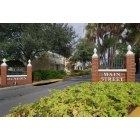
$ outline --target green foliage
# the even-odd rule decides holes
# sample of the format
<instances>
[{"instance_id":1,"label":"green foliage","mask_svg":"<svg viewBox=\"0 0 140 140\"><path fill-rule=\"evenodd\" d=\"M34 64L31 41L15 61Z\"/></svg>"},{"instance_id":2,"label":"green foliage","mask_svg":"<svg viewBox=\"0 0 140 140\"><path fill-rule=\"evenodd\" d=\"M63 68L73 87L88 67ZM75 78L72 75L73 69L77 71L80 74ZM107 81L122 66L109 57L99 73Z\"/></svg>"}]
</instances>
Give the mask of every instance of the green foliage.
<instances>
[{"instance_id":1,"label":"green foliage","mask_svg":"<svg viewBox=\"0 0 140 140\"><path fill-rule=\"evenodd\" d=\"M89 75L91 74L91 70L74 70L68 75L72 76L76 76Z\"/></svg>"},{"instance_id":2,"label":"green foliage","mask_svg":"<svg viewBox=\"0 0 140 140\"><path fill-rule=\"evenodd\" d=\"M122 56L123 54L123 57L126 53L128 44L131 44L132 48L132 50L135 54L139 53L140 43L140 24L138 23L88 23L86 27L86 37L89 41L95 43L98 49L98 53L100 58L100 61L105 63L106 66L109 60L110 61L111 59L116 57L116 51ZM137 63L138 65L138 62Z\"/></svg>"},{"instance_id":3,"label":"green foliage","mask_svg":"<svg viewBox=\"0 0 140 140\"><path fill-rule=\"evenodd\" d=\"M9 67L25 67L25 66L21 61L17 60L10 60L6 62Z\"/></svg>"},{"instance_id":4,"label":"green foliage","mask_svg":"<svg viewBox=\"0 0 140 140\"><path fill-rule=\"evenodd\" d=\"M49 50L53 52L55 52L62 55L66 57L70 56L71 52L71 48L74 42L74 38L76 37L75 32L74 32L72 27L71 27L67 24L46 23L6 23L8 24L1 23L0 26L0 58L16 59L20 59L22 62L26 62L30 59L32 60L36 57L34 56L39 56Z\"/></svg>"},{"instance_id":5,"label":"green foliage","mask_svg":"<svg viewBox=\"0 0 140 140\"><path fill-rule=\"evenodd\" d=\"M61 70L59 71L45 70L36 70L34 71L33 72L33 80L37 81L40 80L44 80L58 78L62 78L67 74L65 72Z\"/></svg>"},{"instance_id":6,"label":"green foliage","mask_svg":"<svg viewBox=\"0 0 140 140\"><path fill-rule=\"evenodd\" d=\"M11 110L11 114L5 115L8 117L47 117L93 117L117 117L128 116L131 107L135 107L140 105L140 84L138 83L103 83L101 82L97 83L93 83L87 82L75 86L73 87L66 88L65 90L56 91L52 91L53 94L49 97L41 98L38 102L26 105L16 107Z\"/></svg>"},{"instance_id":7,"label":"green foliage","mask_svg":"<svg viewBox=\"0 0 140 140\"><path fill-rule=\"evenodd\" d=\"M84 63L88 61L91 61L91 58L93 54L93 48L96 46L91 42L90 42L85 39L80 39L78 44L77 44L75 49L74 52L73 56L72 56L71 60L75 62L77 61L84 62Z\"/></svg>"}]
</instances>

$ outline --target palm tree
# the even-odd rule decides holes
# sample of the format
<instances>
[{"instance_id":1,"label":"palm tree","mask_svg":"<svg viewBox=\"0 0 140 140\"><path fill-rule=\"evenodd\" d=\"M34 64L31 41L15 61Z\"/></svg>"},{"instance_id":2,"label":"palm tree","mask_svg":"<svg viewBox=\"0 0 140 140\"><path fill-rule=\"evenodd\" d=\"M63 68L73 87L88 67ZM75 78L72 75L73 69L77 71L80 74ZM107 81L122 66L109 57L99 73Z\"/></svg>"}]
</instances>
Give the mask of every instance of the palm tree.
<instances>
[{"instance_id":1,"label":"palm tree","mask_svg":"<svg viewBox=\"0 0 140 140\"><path fill-rule=\"evenodd\" d=\"M123 24L113 23L107 24L109 23L89 23L86 27L86 38L90 41L95 43L97 47L100 58L101 61L105 63L105 64L107 68L107 62L112 60L113 56L114 57L116 56L114 55L117 48L118 41L120 37L120 33L124 30L124 28Z\"/></svg>"}]
</instances>

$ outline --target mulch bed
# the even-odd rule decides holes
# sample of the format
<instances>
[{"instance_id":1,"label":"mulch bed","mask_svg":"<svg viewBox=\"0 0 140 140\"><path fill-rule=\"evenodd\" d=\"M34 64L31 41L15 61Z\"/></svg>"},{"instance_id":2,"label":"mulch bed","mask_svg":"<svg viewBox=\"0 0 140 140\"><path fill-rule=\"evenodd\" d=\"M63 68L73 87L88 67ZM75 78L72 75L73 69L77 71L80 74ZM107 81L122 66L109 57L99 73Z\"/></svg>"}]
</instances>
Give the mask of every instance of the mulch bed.
<instances>
[{"instance_id":1,"label":"mulch bed","mask_svg":"<svg viewBox=\"0 0 140 140\"><path fill-rule=\"evenodd\" d=\"M137 106L131 105L127 108L128 110L128 114L129 114L136 109Z\"/></svg>"}]
</instances>

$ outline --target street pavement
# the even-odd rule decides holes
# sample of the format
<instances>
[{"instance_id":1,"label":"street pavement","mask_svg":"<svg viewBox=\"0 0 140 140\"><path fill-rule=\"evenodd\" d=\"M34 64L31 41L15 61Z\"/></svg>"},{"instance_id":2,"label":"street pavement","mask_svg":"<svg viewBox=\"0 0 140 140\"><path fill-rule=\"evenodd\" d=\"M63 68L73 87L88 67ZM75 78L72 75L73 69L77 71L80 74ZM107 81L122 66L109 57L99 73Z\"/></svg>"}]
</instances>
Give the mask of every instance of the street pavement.
<instances>
[{"instance_id":1,"label":"street pavement","mask_svg":"<svg viewBox=\"0 0 140 140\"><path fill-rule=\"evenodd\" d=\"M136 82L140 82L140 74L136 74Z\"/></svg>"},{"instance_id":2,"label":"street pavement","mask_svg":"<svg viewBox=\"0 0 140 140\"><path fill-rule=\"evenodd\" d=\"M50 96L49 91L50 90L56 89L57 90L61 90L67 87L76 85L77 84L85 82L91 81L91 76L79 76L75 77L69 78L59 82L51 84L39 86L26 85L18 86L3 88L0 89L0 117L2 117L9 113L9 110L13 107L18 106L20 104L25 104L32 103L37 101L42 97L46 96Z\"/></svg>"}]
</instances>

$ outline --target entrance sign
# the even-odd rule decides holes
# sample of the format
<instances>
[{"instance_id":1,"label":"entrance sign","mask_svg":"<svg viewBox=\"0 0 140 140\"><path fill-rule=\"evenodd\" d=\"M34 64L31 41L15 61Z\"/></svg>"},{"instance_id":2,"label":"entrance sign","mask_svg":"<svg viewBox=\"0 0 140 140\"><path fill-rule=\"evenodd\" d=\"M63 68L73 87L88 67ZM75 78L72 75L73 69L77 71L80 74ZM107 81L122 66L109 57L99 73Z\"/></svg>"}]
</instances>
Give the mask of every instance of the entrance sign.
<instances>
[{"instance_id":1,"label":"entrance sign","mask_svg":"<svg viewBox=\"0 0 140 140\"><path fill-rule=\"evenodd\" d=\"M92 57L92 82L96 82L100 81L105 82L134 82L135 80L135 58L134 54L131 50L131 46L129 44L128 49L128 51L125 57L125 68L123 69L99 69L99 60L100 62L98 55L97 56L97 51L98 50L94 49L94 53Z\"/></svg>"},{"instance_id":2,"label":"entrance sign","mask_svg":"<svg viewBox=\"0 0 140 140\"><path fill-rule=\"evenodd\" d=\"M30 59L28 62L27 69L27 75L7 75L7 67L8 67L6 63L6 59L3 59L3 63L1 65L1 75L0 84L3 86L19 85L27 84L31 84L32 82L32 67Z\"/></svg>"}]
</instances>

